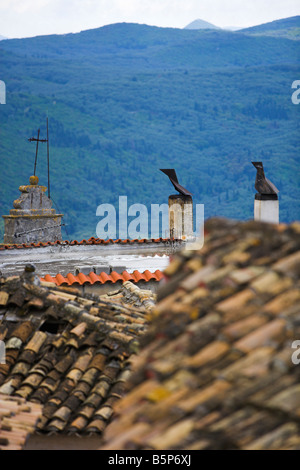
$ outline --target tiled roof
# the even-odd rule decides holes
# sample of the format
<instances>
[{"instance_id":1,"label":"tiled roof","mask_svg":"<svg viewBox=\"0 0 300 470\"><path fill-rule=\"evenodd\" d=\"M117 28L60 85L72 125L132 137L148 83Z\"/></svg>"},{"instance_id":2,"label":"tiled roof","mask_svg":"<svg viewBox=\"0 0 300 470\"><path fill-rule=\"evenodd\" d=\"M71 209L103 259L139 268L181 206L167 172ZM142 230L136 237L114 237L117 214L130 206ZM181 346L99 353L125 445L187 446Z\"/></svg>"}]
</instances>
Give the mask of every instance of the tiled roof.
<instances>
[{"instance_id":1,"label":"tiled roof","mask_svg":"<svg viewBox=\"0 0 300 470\"><path fill-rule=\"evenodd\" d=\"M41 278L42 281L50 282L54 283L59 286L65 284L69 285L78 284L82 285L87 283L92 284L98 283L103 284L110 282L111 283L115 283L119 281L123 282L130 281L136 283L140 281L144 281L148 282L152 280L159 282L163 278L163 274L160 270L156 270L154 274L147 270L142 273L136 270L131 274L124 270L121 275L114 271L112 271L110 275L103 272L98 275L92 272L88 275L81 273L74 275L70 273L65 277L58 273L54 278L48 274Z\"/></svg>"},{"instance_id":2,"label":"tiled roof","mask_svg":"<svg viewBox=\"0 0 300 470\"><path fill-rule=\"evenodd\" d=\"M29 266L21 277L2 278L0 286L0 335L6 346L6 364L0 365L0 392L13 397L20 397L43 406L43 416L37 426L40 432L87 433L101 433L112 414L112 406L122 395L128 371L125 366L128 358L135 349L137 339L144 331L146 324L145 308L127 307L125 303L114 302L113 295L108 299L103 300L97 296L85 294L81 297L78 291L72 287L55 287L47 288L40 284L39 278L31 271L33 267ZM147 291L142 291L142 305L149 306ZM130 290L135 291L139 288L129 282L126 291L126 297Z\"/></svg>"},{"instance_id":3,"label":"tiled roof","mask_svg":"<svg viewBox=\"0 0 300 470\"><path fill-rule=\"evenodd\" d=\"M42 409L41 405L28 402L23 399L0 394L0 450L21 450L26 442L29 435L34 432L35 427L42 413Z\"/></svg>"},{"instance_id":4,"label":"tiled roof","mask_svg":"<svg viewBox=\"0 0 300 470\"><path fill-rule=\"evenodd\" d=\"M87 239L89 240L84 239L80 241L74 240L70 241L66 240L62 241L58 240L54 242L43 242L23 244L0 244L0 250L8 249L9 250L13 249L34 248L52 246L59 245L66 246L71 245L69 246L82 245L80 246L89 245L128 245L135 244L142 245L140 244L160 243L167 244L171 242L173 243L175 242L182 243L182 240L172 240L164 238L152 239L119 239L115 240L111 239L106 240L93 237Z\"/></svg>"},{"instance_id":5,"label":"tiled roof","mask_svg":"<svg viewBox=\"0 0 300 470\"><path fill-rule=\"evenodd\" d=\"M150 290L142 289L137 286L130 281L125 281L121 288L116 291L113 291L99 296L99 300L108 301L115 303L120 303L125 306L129 306L131 305L140 308L144 308L147 312L153 309L157 299L157 295Z\"/></svg>"},{"instance_id":6,"label":"tiled roof","mask_svg":"<svg viewBox=\"0 0 300 470\"><path fill-rule=\"evenodd\" d=\"M104 444L100 449L153 449L157 450L230 449L300 449L300 364L292 362L293 342L300 339L300 224L274 226L255 222L239 222L216 219L206 222L206 239L202 249L178 253L165 272L169 279L158 292L158 303L153 311L153 317L147 332L141 339L141 351L130 359L133 372L127 384L127 395L115 405L115 417L104 433Z\"/></svg>"}]
</instances>

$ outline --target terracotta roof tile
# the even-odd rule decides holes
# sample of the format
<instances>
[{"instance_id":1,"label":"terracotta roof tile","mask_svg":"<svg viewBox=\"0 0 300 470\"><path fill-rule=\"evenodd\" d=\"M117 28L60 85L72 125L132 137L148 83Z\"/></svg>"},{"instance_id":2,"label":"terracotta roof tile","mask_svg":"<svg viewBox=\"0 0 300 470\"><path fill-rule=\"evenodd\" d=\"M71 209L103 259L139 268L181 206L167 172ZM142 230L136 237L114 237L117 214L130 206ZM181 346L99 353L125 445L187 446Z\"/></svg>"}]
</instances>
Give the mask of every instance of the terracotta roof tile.
<instances>
[{"instance_id":1,"label":"terracotta roof tile","mask_svg":"<svg viewBox=\"0 0 300 470\"><path fill-rule=\"evenodd\" d=\"M1 392L22 403L29 400L35 403L30 409L40 408L42 415L39 422L32 422L32 432L35 426L44 433L52 432L65 433L75 432L79 433L102 432L112 415L114 405L125 392L123 384L128 369L127 360L136 348L136 340L144 331L147 325L147 318L145 314L154 305L152 292L142 290L127 280L117 294L111 293L105 296L82 295L78 290L69 287L65 289L59 285L48 288L40 286L38 276L25 271L21 277L1 278L0 291L8 294L7 303L0 308L0 333L6 347L6 364L0 364L0 448L1 446ZM18 292L25 292L19 306L11 305L10 300ZM55 277L57 284L64 282L71 284L74 276L66 279L59 275ZM81 274L76 277L79 283L86 282L87 277ZM28 300L32 302L28 314L26 308ZM115 272L114 278L123 278ZM41 303L32 301L39 298ZM45 276L49 282L51 276ZM13 321L8 320L13 314Z\"/></svg>"},{"instance_id":2,"label":"terracotta roof tile","mask_svg":"<svg viewBox=\"0 0 300 470\"><path fill-rule=\"evenodd\" d=\"M68 273L65 279L62 275L59 282L59 279L57 278L58 274L56 277L57 281L58 281L58 285L64 284L67 279L68 284L70 285L74 284L79 283L79 279L71 273Z\"/></svg>"},{"instance_id":3,"label":"terracotta roof tile","mask_svg":"<svg viewBox=\"0 0 300 470\"><path fill-rule=\"evenodd\" d=\"M123 271L122 275L123 279L126 283L126 281L131 281L136 282L136 280L134 276L126 271ZM145 275L145 272L144 273Z\"/></svg>"},{"instance_id":4,"label":"terracotta roof tile","mask_svg":"<svg viewBox=\"0 0 300 470\"><path fill-rule=\"evenodd\" d=\"M113 282L122 281L123 281L123 277L121 275L114 271L112 271L110 275L111 279L112 277Z\"/></svg>"},{"instance_id":5,"label":"terracotta roof tile","mask_svg":"<svg viewBox=\"0 0 300 470\"><path fill-rule=\"evenodd\" d=\"M299 292L300 252L299 224L275 226L252 221L243 223L224 219L214 219L206 222L204 247L191 251L177 252L166 271L166 280L157 291L158 302L151 314L151 321L144 336L139 338L140 348L139 354L129 359L133 372L126 384L127 394L115 405L116 417L104 432L104 443L101 449L158 449L182 451L192 449L300 449L300 392L299 388L300 366L292 362L292 342L300 339L299 317L300 313Z\"/></svg>"},{"instance_id":6,"label":"terracotta roof tile","mask_svg":"<svg viewBox=\"0 0 300 470\"><path fill-rule=\"evenodd\" d=\"M101 273L98 277L97 275L97 282L101 282L102 284L108 282L113 282L113 280L109 274L108 276L105 272Z\"/></svg>"},{"instance_id":7,"label":"terracotta roof tile","mask_svg":"<svg viewBox=\"0 0 300 470\"><path fill-rule=\"evenodd\" d=\"M38 404L29 402L21 398L11 397L7 395L0 394L0 450L21 450L24 446L29 435L34 432L36 426L38 421L42 415L42 406Z\"/></svg>"},{"instance_id":8,"label":"terracotta roof tile","mask_svg":"<svg viewBox=\"0 0 300 470\"><path fill-rule=\"evenodd\" d=\"M139 282L141 280L147 280L147 279L144 274L143 276L141 273L138 273L140 272L136 270L133 272L133 276L135 280L135 282Z\"/></svg>"},{"instance_id":9,"label":"terracotta roof tile","mask_svg":"<svg viewBox=\"0 0 300 470\"><path fill-rule=\"evenodd\" d=\"M89 280L85 274L81 273L79 273L76 277L81 285L87 282L89 282Z\"/></svg>"},{"instance_id":10,"label":"terracotta roof tile","mask_svg":"<svg viewBox=\"0 0 300 470\"><path fill-rule=\"evenodd\" d=\"M144 278L144 280L149 281L153 279L156 280L160 280L159 277L162 278L163 276L161 272L157 270L155 273L156 274L149 272L151 271L147 270L143 272Z\"/></svg>"},{"instance_id":11,"label":"terracotta roof tile","mask_svg":"<svg viewBox=\"0 0 300 470\"><path fill-rule=\"evenodd\" d=\"M137 283L141 281L148 282L152 280L159 282L164 276L160 270L156 270L153 274L148 269L144 273L140 273L140 272L136 270L131 274L124 270L121 275L114 271L109 275L103 272L99 274L92 272L88 275L79 272L76 276L69 272L66 277L65 277L58 273L54 278L48 274L43 277L41 277L41 281L52 282L59 286L66 284L72 286L70 285L77 284L82 285L87 283L90 284L99 283L104 284L108 282L115 283L119 281L123 282L130 281Z\"/></svg>"},{"instance_id":12,"label":"terracotta roof tile","mask_svg":"<svg viewBox=\"0 0 300 470\"><path fill-rule=\"evenodd\" d=\"M60 285L65 282L65 278L60 274L57 274L56 277L58 285Z\"/></svg>"},{"instance_id":13,"label":"terracotta roof tile","mask_svg":"<svg viewBox=\"0 0 300 470\"><path fill-rule=\"evenodd\" d=\"M48 274L47 273L43 279L44 281L53 283L57 283L59 281L55 281L57 280Z\"/></svg>"}]
</instances>

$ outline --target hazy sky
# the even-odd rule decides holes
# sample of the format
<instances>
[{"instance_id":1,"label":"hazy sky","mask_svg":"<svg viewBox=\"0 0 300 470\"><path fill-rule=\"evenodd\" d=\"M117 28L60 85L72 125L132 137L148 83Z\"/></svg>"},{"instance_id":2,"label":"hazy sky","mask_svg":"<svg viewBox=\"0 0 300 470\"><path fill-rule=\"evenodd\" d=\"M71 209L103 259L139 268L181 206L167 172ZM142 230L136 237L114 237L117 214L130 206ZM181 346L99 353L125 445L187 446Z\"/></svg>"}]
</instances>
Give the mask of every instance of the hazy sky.
<instances>
[{"instance_id":1,"label":"hazy sky","mask_svg":"<svg viewBox=\"0 0 300 470\"><path fill-rule=\"evenodd\" d=\"M157 26L182 28L192 21L198 18L208 21L220 27L233 26L246 27L300 14L300 0L295 0L0 0L0 35L11 37L25 37L49 34L60 34L80 31L118 22L126 22L143 23Z\"/></svg>"}]
</instances>

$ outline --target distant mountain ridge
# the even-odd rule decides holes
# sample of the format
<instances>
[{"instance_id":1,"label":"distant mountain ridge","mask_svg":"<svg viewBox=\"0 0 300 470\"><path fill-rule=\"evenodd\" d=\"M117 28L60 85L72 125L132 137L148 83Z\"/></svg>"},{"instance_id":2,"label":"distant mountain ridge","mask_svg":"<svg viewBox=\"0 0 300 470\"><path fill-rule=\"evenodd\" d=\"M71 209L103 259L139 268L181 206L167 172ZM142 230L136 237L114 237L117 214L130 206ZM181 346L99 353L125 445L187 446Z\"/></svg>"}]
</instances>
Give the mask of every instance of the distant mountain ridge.
<instances>
[{"instance_id":1,"label":"distant mountain ridge","mask_svg":"<svg viewBox=\"0 0 300 470\"><path fill-rule=\"evenodd\" d=\"M292 17L281 19L244 29L239 30L239 31L247 34L260 35L279 37L285 37L291 39L300 39L300 15Z\"/></svg>"},{"instance_id":2,"label":"distant mountain ridge","mask_svg":"<svg viewBox=\"0 0 300 470\"><path fill-rule=\"evenodd\" d=\"M109 203L118 208L119 196L128 195L128 204L141 203L146 205L166 203L172 190L158 168L175 168L180 182L192 192L194 201L205 205L205 219L215 215L244 220L253 217L253 205L255 174L251 161L263 161L267 175L280 191L280 218L283 223L300 218L299 201L299 107L293 105L291 84L300 75L298 42L285 38L217 30L194 30L152 27L145 25L119 23L75 34L43 36L23 39L12 39L0 42L1 78L7 85L6 105L0 107L0 215L8 214L18 194L18 187L27 183L33 171L35 148L27 139L36 135L39 128L44 139L47 111L49 116L51 193L57 212L64 213L67 233L63 235L65 239L80 239L93 237L99 219L95 210L100 204ZM40 145L37 172L42 185L47 185L46 146ZM3 223L0 216L0 240Z\"/></svg>"},{"instance_id":3,"label":"distant mountain ridge","mask_svg":"<svg viewBox=\"0 0 300 470\"><path fill-rule=\"evenodd\" d=\"M282 41L283 56L278 55L277 44L274 38L262 37L260 42L256 41L249 35L218 29L193 30L157 27L132 23L118 23L98 28L64 35L37 36L30 38L6 40L0 44L3 50L29 57L58 59L80 60L82 64L88 65L92 62L98 66L120 66L125 69L130 69L134 66L145 69L160 68L164 66L172 68L185 67L208 67L269 65L289 61L297 63L295 52L297 45ZM263 50L268 50L267 55ZM43 62L39 61L42 68ZM54 82L57 77L53 76Z\"/></svg>"},{"instance_id":4,"label":"distant mountain ridge","mask_svg":"<svg viewBox=\"0 0 300 470\"><path fill-rule=\"evenodd\" d=\"M220 28L211 23L208 22L200 19L197 19L187 25L184 29L194 29L198 30L199 29L220 29Z\"/></svg>"}]
</instances>

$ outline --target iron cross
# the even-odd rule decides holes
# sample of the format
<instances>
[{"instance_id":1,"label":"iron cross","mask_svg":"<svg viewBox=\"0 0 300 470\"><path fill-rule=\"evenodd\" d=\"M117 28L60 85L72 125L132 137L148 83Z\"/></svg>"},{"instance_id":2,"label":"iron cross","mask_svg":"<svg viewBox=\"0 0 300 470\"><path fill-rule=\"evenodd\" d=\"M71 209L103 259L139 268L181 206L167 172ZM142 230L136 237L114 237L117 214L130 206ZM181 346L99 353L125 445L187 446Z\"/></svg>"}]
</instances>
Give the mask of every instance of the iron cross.
<instances>
[{"instance_id":1,"label":"iron cross","mask_svg":"<svg viewBox=\"0 0 300 470\"><path fill-rule=\"evenodd\" d=\"M38 129L38 133L37 138L33 137L29 138L28 141L30 142L35 141L36 143L36 153L34 167L34 177L36 173L37 158L38 152L38 143L40 142L44 143L48 142L48 139L39 139L40 129Z\"/></svg>"}]
</instances>

